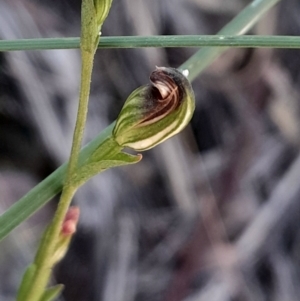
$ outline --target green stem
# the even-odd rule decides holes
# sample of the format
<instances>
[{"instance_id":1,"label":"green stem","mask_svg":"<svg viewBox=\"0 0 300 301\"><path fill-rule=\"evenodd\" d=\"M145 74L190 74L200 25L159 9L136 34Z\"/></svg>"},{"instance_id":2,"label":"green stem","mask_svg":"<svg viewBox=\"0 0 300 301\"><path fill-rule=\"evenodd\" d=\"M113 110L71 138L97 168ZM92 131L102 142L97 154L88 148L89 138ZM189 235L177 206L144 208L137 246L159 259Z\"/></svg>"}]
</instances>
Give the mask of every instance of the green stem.
<instances>
[{"instance_id":1,"label":"green stem","mask_svg":"<svg viewBox=\"0 0 300 301\"><path fill-rule=\"evenodd\" d=\"M26 299L21 301L39 301L45 290L50 278L53 266L53 262L52 258L59 236L62 225L64 219L68 209L71 201L77 189L77 188L72 186L68 186L63 189L59 204L57 209L53 220L48 231L49 231L46 238L40 246L38 251L39 259L36 263L36 271L34 277L28 290L26 293Z\"/></svg>"},{"instance_id":2,"label":"green stem","mask_svg":"<svg viewBox=\"0 0 300 301\"><path fill-rule=\"evenodd\" d=\"M147 48L151 47L162 48L168 48L175 47L179 48L196 47L227 47L250 48L275 48L298 49L300 48L300 37L296 36L263 36L251 35L239 36L227 34L217 35L181 35L174 36L170 35L166 36L127 36L101 37L98 47L99 49L120 48ZM36 50L78 49L80 46L80 38L44 38L46 39L0 40L0 51L13 51Z\"/></svg>"},{"instance_id":3,"label":"green stem","mask_svg":"<svg viewBox=\"0 0 300 301\"><path fill-rule=\"evenodd\" d=\"M93 65L94 55L95 51L88 51L82 50L81 53L82 60L81 75L81 82L79 102L71 152L69 163L67 169L65 183L69 183L63 186L63 188L59 203L53 219L47 232L47 236L43 243L40 246L38 251L39 259L36 263L36 271L31 285L26 295L26 301L39 301L49 281L49 279L54 262L51 260L59 237L63 222L74 195L78 187L71 184L71 180L77 169L82 140L87 116L91 77Z\"/></svg>"},{"instance_id":4,"label":"green stem","mask_svg":"<svg viewBox=\"0 0 300 301\"><path fill-rule=\"evenodd\" d=\"M77 119L75 128L74 132L73 141L70 159L68 167L66 180L69 180L77 167L78 160L81 147L84 130L86 122L88 107L88 102L90 91L91 76L92 72L94 56L94 52L82 51L82 63L81 80L80 97L77 115Z\"/></svg>"}]
</instances>

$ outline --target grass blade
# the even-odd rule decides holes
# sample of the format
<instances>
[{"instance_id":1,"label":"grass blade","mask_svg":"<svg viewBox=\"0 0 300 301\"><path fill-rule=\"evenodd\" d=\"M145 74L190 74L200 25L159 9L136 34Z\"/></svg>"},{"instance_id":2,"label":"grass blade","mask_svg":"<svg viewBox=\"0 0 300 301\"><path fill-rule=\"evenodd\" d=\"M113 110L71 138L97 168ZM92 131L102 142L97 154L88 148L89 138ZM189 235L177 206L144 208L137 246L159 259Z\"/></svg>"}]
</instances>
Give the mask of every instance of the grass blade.
<instances>
[{"instance_id":1,"label":"grass blade","mask_svg":"<svg viewBox=\"0 0 300 301\"><path fill-rule=\"evenodd\" d=\"M120 36L102 37L98 47L99 49L120 48L149 48L153 47L158 48L170 48L174 47L178 48L207 47L228 47L251 48L279 48L296 49L300 48L300 37L296 36L268 36L246 35L242 36L232 35L222 35L178 35L174 36L170 35L166 36ZM9 51L40 50L71 49L78 49L80 41L79 38L47 38L43 39L4 40L0 40L0 52Z\"/></svg>"},{"instance_id":2,"label":"grass blade","mask_svg":"<svg viewBox=\"0 0 300 301\"><path fill-rule=\"evenodd\" d=\"M254 0L240 12L237 16L218 32L218 35L241 35L246 33L269 9L281 0ZM202 49L186 61L180 68L189 70L189 74L188 78L192 80L196 77L210 64L221 54L229 47L210 47Z\"/></svg>"}]
</instances>

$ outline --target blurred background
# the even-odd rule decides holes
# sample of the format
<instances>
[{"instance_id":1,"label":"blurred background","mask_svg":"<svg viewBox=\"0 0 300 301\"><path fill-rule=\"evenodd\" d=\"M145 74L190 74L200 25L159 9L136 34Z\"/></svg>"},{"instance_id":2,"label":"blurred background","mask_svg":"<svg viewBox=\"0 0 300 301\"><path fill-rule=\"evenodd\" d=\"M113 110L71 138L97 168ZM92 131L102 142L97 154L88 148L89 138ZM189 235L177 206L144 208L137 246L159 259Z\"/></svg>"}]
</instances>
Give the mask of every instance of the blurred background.
<instances>
[{"instance_id":1,"label":"blurred background","mask_svg":"<svg viewBox=\"0 0 300 301\"><path fill-rule=\"evenodd\" d=\"M81 207L80 225L67 256L56 268L54 282L64 283L66 287L59 301L298 301L300 293L300 134L299 119L300 50L248 49L232 49L223 55L193 82L196 98L196 111L190 126L182 133L152 150L145 152L141 164L109 170L91 180L77 192L74 202ZM69 155L77 105L80 74L80 56L78 50L50 50L46 51L10 52L0 54L0 213L5 210L67 159ZM214 34L248 4L250 0L114 0L110 14L102 30L103 36L120 35ZM177 67L192 55L197 49L116 49L99 50L96 56L85 143L89 141L114 120L128 95L137 87L148 82L148 77L156 65ZM80 36L80 1L12 0L0 0L0 39L11 39ZM32 261L41 232L52 217L57 202L56 198L0 243L0 301L15 300L16 291L25 267ZM300 2L296 0L283 0L266 15L250 33L261 35L300 35Z\"/></svg>"}]
</instances>

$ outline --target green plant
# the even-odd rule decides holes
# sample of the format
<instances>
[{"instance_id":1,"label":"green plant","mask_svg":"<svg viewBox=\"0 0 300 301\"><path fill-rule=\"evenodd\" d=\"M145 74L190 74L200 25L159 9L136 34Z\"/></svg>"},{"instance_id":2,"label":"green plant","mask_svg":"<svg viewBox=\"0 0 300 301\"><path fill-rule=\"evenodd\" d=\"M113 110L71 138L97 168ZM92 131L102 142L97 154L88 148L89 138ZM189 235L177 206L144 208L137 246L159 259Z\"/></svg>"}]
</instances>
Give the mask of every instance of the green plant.
<instances>
[{"instance_id":1,"label":"green plant","mask_svg":"<svg viewBox=\"0 0 300 301\"><path fill-rule=\"evenodd\" d=\"M80 152L81 144L87 112L87 106L93 59L99 40L99 31L103 22L107 15L111 1L94 1L84 0L82 8L82 33L80 46L82 55L82 79L78 114L72 150L69 162L61 167L25 196L4 214L0 217L0 238L2 238L56 194L62 190L61 200L53 222L46 231L42 240L34 263L28 268L20 289L18 300L52 300L59 292L60 286L45 290L53 265L61 258L61 254L65 253L70 240L70 236L64 237L61 232L70 203L78 187L95 174L108 168L125 164L140 162L141 156L133 156L122 152L123 146L130 146L138 150L146 150L177 131L168 132L165 136L157 138L156 134L164 131L164 127L153 127L143 113L141 117L147 126L140 128L140 121L132 118L126 121L127 116L121 115L117 123L110 126L85 148ZM230 41L235 40L233 36L243 34L272 6L280 0L255 0L246 8L231 22L219 32L219 36L210 38L210 42L217 41L221 47L205 48L199 51L179 68L188 71L188 78L192 80L219 55L228 48L221 44L226 40L230 46ZM145 88L141 88L131 95L125 105L126 114L131 112L130 106L134 101L139 105L143 100L141 92ZM193 109L191 105L187 115L174 116L167 125L173 124L174 119L184 120L184 125L189 121ZM185 88L187 100L184 104L192 103L193 96L188 83L185 83ZM143 146L139 143L140 139L148 141ZM276 39L288 44L292 39L285 40ZM191 41L196 42L198 37L193 37ZM181 129L181 122L175 125ZM156 137L153 141L148 142L151 137ZM128 134L130 130L134 130L134 134ZM253 45L255 45L255 38L252 38ZM129 38L122 40L128 43ZM3 44L6 48L8 43ZM23 45L27 44L23 40Z\"/></svg>"}]
</instances>

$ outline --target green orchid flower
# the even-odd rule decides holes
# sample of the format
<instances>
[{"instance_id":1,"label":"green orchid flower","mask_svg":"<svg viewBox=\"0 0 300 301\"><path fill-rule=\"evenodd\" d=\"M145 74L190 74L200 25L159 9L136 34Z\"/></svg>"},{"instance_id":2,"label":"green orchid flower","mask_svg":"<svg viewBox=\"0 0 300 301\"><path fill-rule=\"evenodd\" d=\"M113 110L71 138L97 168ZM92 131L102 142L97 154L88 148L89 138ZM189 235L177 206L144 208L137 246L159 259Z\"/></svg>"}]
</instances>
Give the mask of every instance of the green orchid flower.
<instances>
[{"instance_id":1,"label":"green orchid flower","mask_svg":"<svg viewBox=\"0 0 300 301\"><path fill-rule=\"evenodd\" d=\"M117 119L113 132L114 139L121 147L129 147L138 151L143 151L151 148L180 132L188 123L191 119L195 108L195 97L190 83L183 73L177 69L164 67L158 67L150 74L150 84L140 87L133 91L126 101Z\"/></svg>"}]
</instances>

